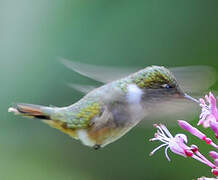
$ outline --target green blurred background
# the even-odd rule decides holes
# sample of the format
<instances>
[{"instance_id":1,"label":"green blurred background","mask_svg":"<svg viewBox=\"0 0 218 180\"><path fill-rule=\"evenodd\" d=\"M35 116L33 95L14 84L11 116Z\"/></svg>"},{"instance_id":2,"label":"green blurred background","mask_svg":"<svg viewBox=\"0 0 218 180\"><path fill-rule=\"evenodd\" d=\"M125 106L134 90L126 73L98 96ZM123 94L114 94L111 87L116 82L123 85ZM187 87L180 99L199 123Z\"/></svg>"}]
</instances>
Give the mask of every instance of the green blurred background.
<instances>
[{"instance_id":1,"label":"green blurred background","mask_svg":"<svg viewBox=\"0 0 218 180\"><path fill-rule=\"evenodd\" d=\"M121 139L101 150L95 151L82 145L78 142L38 121L26 119L7 113L7 108L14 102L24 102L48 105L64 106L71 104L81 98L82 94L66 86L66 82L74 82L92 83L90 80L73 73L58 62L57 57L62 57L86 63L121 67L126 66L137 66L144 67L152 64L170 66L199 65L210 65L218 70L218 0L141 0L136 1L128 0L42 0L36 1L24 0L0 0L0 111L1 115L0 122L0 180L85 180L150 179L175 179L179 180L192 179L203 175L210 176L209 168L191 159L187 159L171 154L172 162L168 162L161 151L151 158L147 155L157 144L148 143L149 138L153 136L154 129L135 128ZM205 154L208 150L208 146L199 146ZM197 139L193 138L195 144L201 143ZM179 128L173 128L172 132L177 132ZM193 117L193 122L197 122L197 117ZM218 88L215 84L214 89Z\"/></svg>"}]
</instances>

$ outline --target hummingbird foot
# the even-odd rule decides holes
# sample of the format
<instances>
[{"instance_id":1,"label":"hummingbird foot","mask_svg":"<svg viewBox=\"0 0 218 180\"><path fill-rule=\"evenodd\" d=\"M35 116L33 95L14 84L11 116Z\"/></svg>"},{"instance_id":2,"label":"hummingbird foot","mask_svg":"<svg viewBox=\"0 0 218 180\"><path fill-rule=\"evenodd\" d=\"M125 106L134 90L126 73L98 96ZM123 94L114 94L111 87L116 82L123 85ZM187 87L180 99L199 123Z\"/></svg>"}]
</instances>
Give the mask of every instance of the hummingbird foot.
<instances>
[{"instance_id":1,"label":"hummingbird foot","mask_svg":"<svg viewBox=\"0 0 218 180\"><path fill-rule=\"evenodd\" d=\"M97 144L96 144L92 147L96 150L97 150L101 148L101 145Z\"/></svg>"}]
</instances>

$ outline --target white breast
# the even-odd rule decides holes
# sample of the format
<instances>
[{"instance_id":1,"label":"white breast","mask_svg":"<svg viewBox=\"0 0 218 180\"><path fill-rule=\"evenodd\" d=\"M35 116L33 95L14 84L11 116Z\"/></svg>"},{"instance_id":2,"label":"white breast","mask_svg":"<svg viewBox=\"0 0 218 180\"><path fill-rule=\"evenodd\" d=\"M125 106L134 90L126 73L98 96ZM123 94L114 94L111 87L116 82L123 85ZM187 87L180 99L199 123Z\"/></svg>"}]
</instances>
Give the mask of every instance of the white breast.
<instances>
[{"instance_id":1,"label":"white breast","mask_svg":"<svg viewBox=\"0 0 218 180\"><path fill-rule=\"evenodd\" d=\"M127 101L132 104L138 104L140 102L142 94L143 94L143 92L138 86L134 84L130 84L129 86L128 84L127 91L128 91L127 94Z\"/></svg>"},{"instance_id":2,"label":"white breast","mask_svg":"<svg viewBox=\"0 0 218 180\"><path fill-rule=\"evenodd\" d=\"M77 135L79 140L81 140L81 141L84 145L93 147L96 143L92 140L90 139L88 135L86 130L84 129L79 129L81 130L77 130Z\"/></svg>"}]
</instances>

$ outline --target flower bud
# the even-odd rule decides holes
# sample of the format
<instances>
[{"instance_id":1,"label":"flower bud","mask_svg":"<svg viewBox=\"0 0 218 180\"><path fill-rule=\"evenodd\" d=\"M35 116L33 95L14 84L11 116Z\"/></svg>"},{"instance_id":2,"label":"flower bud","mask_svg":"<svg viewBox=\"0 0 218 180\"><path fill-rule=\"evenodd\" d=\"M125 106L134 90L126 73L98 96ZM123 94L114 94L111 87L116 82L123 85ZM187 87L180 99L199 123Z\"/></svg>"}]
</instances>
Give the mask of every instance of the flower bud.
<instances>
[{"instance_id":1,"label":"flower bud","mask_svg":"<svg viewBox=\"0 0 218 180\"><path fill-rule=\"evenodd\" d=\"M204 134L201 132L196 128L192 126L187 122L182 120L178 120L178 123L181 128L189 132L200 139L201 139L205 138L205 134Z\"/></svg>"}]
</instances>

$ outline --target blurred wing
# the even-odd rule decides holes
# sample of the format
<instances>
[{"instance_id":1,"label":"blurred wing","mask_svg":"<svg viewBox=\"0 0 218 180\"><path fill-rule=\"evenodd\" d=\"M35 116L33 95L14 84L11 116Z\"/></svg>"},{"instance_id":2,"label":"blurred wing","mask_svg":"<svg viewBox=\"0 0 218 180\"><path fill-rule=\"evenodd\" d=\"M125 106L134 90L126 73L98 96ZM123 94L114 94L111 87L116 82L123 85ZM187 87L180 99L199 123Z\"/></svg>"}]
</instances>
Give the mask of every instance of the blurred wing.
<instances>
[{"instance_id":1,"label":"blurred wing","mask_svg":"<svg viewBox=\"0 0 218 180\"><path fill-rule=\"evenodd\" d=\"M70 84L69 82L68 86L76 90L85 94L86 94L95 89L96 88L98 88L96 86L88 85L74 84Z\"/></svg>"},{"instance_id":2,"label":"blurred wing","mask_svg":"<svg viewBox=\"0 0 218 180\"><path fill-rule=\"evenodd\" d=\"M103 83L107 83L124 77L139 70L138 68L121 68L113 67L99 66L82 63L68 60L66 59L60 59L61 62L68 68L82 75L90 78Z\"/></svg>"},{"instance_id":3,"label":"blurred wing","mask_svg":"<svg viewBox=\"0 0 218 180\"><path fill-rule=\"evenodd\" d=\"M182 89L186 92L190 94L197 93L199 93L206 90L214 84L216 80L216 74L213 68L206 66L188 66L186 67L181 67L169 68L172 73L174 74L178 81ZM126 68L109 67L103 66L99 66L82 63L76 62L61 58L60 60L65 66L74 71L82 75L103 83L107 83L124 77L139 70L141 69L136 67Z\"/></svg>"},{"instance_id":4,"label":"blurred wing","mask_svg":"<svg viewBox=\"0 0 218 180\"><path fill-rule=\"evenodd\" d=\"M153 110L151 110L149 114L141 123L141 127L145 128L147 127L151 127L152 124L159 123L163 123L168 126L170 125L173 126L177 126L177 120L183 120L190 121L197 117L199 117L198 116L200 112L200 108L198 104L190 102L187 102L187 100L174 100L170 102L166 102L162 104L160 104L156 107L153 108Z\"/></svg>"},{"instance_id":5,"label":"blurred wing","mask_svg":"<svg viewBox=\"0 0 218 180\"><path fill-rule=\"evenodd\" d=\"M169 68L172 73L173 73L180 85L183 90L188 93L199 93L203 91L205 91L210 87L216 82L216 74L214 69L210 67L206 66L186 66L188 67L183 67Z\"/></svg>"}]
</instances>

